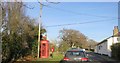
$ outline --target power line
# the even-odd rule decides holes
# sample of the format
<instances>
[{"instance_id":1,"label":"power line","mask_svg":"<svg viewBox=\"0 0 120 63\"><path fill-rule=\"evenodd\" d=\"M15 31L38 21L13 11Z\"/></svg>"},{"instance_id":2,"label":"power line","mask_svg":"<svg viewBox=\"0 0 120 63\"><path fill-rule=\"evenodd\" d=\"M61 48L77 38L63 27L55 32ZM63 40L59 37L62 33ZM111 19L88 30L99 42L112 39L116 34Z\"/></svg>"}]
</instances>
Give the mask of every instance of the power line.
<instances>
[{"instance_id":1,"label":"power line","mask_svg":"<svg viewBox=\"0 0 120 63\"><path fill-rule=\"evenodd\" d=\"M57 4L61 2L51 2L48 0L45 1L50 3Z\"/></svg>"},{"instance_id":2,"label":"power line","mask_svg":"<svg viewBox=\"0 0 120 63\"><path fill-rule=\"evenodd\" d=\"M102 22L106 22L112 20L117 20L115 19L108 19L106 20L102 20L90 21L78 23L76 23L64 24L55 25L45 26L46 27L55 27L66 26L75 25L84 24L93 23Z\"/></svg>"},{"instance_id":3,"label":"power line","mask_svg":"<svg viewBox=\"0 0 120 63\"><path fill-rule=\"evenodd\" d=\"M38 1L38 3L39 3L43 6L48 7L46 8L50 8L64 12L70 13L78 15L81 15L90 16L103 18L113 18L120 19L120 18L115 17L103 16L95 15L83 13L74 12L74 11L67 10L60 8L53 7L48 5L43 4ZM28 7L28 6L24 4L23 6L29 9L34 9L36 7ZM49 2L51 3L57 4L61 2L57 2L55 3L53 2ZM48 2L50 1L46 0Z\"/></svg>"},{"instance_id":4,"label":"power line","mask_svg":"<svg viewBox=\"0 0 120 63\"><path fill-rule=\"evenodd\" d=\"M45 0L46 2L54 4L59 4L61 2L50 2L49 0ZM38 0L37 0L39 4L41 4L43 6L49 6L44 4L43 4Z\"/></svg>"},{"instance_id":5,"label":"power line","mask_svg":"<svg viewBox=\"0 0 120 63\"><path fill-rule=\"evenodd\" d=\"M58 8L46 5L45 6L45 7L54 9L60 11L70 13L74 14L79 15L91 16L95 17L106 18L115 18L120 19L120 18L114 17L104 16L92 15L92 14L80 13L68 10L62 9L63 8Z\"/></svg>"},{"instance_id":6,"label":"power line","mask_svg":"<svg viewBox=\"0 0 120 63\"><path fill-rule=\"evenodd\" d=\"M120 19L120 18L115 17L103 16L96 15L83 13L76 12L68 10L66 10L61 8L51 7L53 6L43 4L38 1L38 3L39 3L44 6L48 8L50 8L60 11L70 13L77 15L81 15L90 16L102 18L113 18ZM58 3L54 3L57 4L61 2L56 2ZM50 2L48 0L45 1ZM51 1L50 3L52 3Z\"/></svg>"},{"instance_id":7,"label":"power line","mask_svg":"<svg viewBox=\"0 0 120 63\"><path fill-rule=\"evenodd\" d=\"M92 14L80 13L72 11L59 8L54 7L47 5L43 4L38 1L38 3L39 3L44 6L48 8L50 8L60 11L74 14L79 15L91 16L95 17L104 18L115 18L113 19L101 20L94 21L88 22L76 23L64 24L56 25L44 26L47 27L52 27L65 26L74 25L83 24L92 23L101 22L105 21L103 22L111 20L120 19L116 17L103 16L93 15ZM49 1L47 0L46 0L47 2Z\"/></svg>"},{"instance_id":8,"label":"power line","mask_svg":"<svg viewBox=\"0 0 120 63\"><path fill-rule=\"evenodd\" d=\"M34 9L36 7L28 7L27 5L23 4L23 6L29 9Z\"/></svg>"}]
</instances>

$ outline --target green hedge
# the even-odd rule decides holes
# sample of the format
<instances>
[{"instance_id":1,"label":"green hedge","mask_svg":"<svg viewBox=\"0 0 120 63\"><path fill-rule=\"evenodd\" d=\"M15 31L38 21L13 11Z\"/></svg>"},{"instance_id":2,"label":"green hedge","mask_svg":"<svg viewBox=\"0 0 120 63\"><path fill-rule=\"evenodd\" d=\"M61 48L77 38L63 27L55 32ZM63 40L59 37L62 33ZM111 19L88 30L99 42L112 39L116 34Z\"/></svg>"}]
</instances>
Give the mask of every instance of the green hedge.
<instances>
[{"instance_id":1,"label":"green hedge","mask_svg":"<svg viewBox=\"0 0 120 63\"><path fill-rule=\"evenodd\" d=\"M118 60L120 60L120 43L115 43L117 44L113 44L111 47L112 53L112 57Z\"/></svg>"}]
</instances>

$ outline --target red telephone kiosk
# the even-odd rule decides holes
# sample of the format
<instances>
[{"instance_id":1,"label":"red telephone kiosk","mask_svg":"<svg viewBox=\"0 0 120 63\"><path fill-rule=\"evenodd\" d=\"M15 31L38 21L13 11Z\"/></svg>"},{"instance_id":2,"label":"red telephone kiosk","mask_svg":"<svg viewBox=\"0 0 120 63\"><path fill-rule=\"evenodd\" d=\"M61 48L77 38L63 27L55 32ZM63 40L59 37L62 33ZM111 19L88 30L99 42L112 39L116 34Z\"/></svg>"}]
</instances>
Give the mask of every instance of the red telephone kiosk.
<instances>
[{"instance_id":1,"label":"red telephone kiosk","mask_svg":"<svg viewBox=\"0 0 120 63\"><path fill-rule=\"evenodd\" d=\"M40 54L40 57L43 58L48 58L49 56L49 41L47 40L42 40L41 43L40 50L41 48L40 52L41 50Z\"/></svg>"}]
</instances>

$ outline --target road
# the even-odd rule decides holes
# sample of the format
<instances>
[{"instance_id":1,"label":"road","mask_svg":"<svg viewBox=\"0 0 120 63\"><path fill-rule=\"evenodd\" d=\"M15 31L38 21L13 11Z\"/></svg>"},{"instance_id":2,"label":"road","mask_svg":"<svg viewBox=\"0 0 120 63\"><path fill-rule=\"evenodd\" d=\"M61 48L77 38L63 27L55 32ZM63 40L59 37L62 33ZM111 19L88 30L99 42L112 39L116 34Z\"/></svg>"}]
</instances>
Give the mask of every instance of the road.
<instances>
[{"instance_id":1,"label":"road","mask_svg":"<svg viewBox=\"0 0 120 63\"><path fill-rule=\"evenodd\" d=\"M89 62L82 62L82 63L120 63L120 61L115 61L115 60L107 56L104 55L97 54L93 52L87 52L88 55L88 57L90 61ZM70 63L80 63L80 62L74 62L74 61L71 61ZM60 63L62 63L61 61ZM63 62L64 63L64 62ZM69 62L68 63L69 63Z\"/></svg>"},{"instance_id":2,"label":"road","mask_svg":"<svg viewBox=\"0 0 120 63\"><path fill-rule=\"evenodd\" d=\"M114 60L113 59L103 55L96 54L93 52L87 52L88 56L91 61L89 62L94 63L120 63L120 62L118 62Z\"/></svg>"}]
</instances>

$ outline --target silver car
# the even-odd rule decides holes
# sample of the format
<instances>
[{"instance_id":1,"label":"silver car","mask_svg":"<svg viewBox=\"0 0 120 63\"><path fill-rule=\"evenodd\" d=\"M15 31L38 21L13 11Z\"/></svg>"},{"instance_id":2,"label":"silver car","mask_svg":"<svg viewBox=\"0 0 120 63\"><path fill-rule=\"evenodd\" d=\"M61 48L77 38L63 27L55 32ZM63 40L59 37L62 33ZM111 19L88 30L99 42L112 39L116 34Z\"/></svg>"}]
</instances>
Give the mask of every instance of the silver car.
<instances>
[{"instance_id":1,"label":"silver car","mask_svg":"<svg viewBox=\"0 0 120 63\"><path fill-rule=\"evenodd\" d=\"M89 61L89 57L88 59L86 52L81 49L72 49L68 50L65 54L65 55L63 59L64 62L68 62L75 61L84 62L82 61L88 62Z\"/></svg>"}]
</instances>

